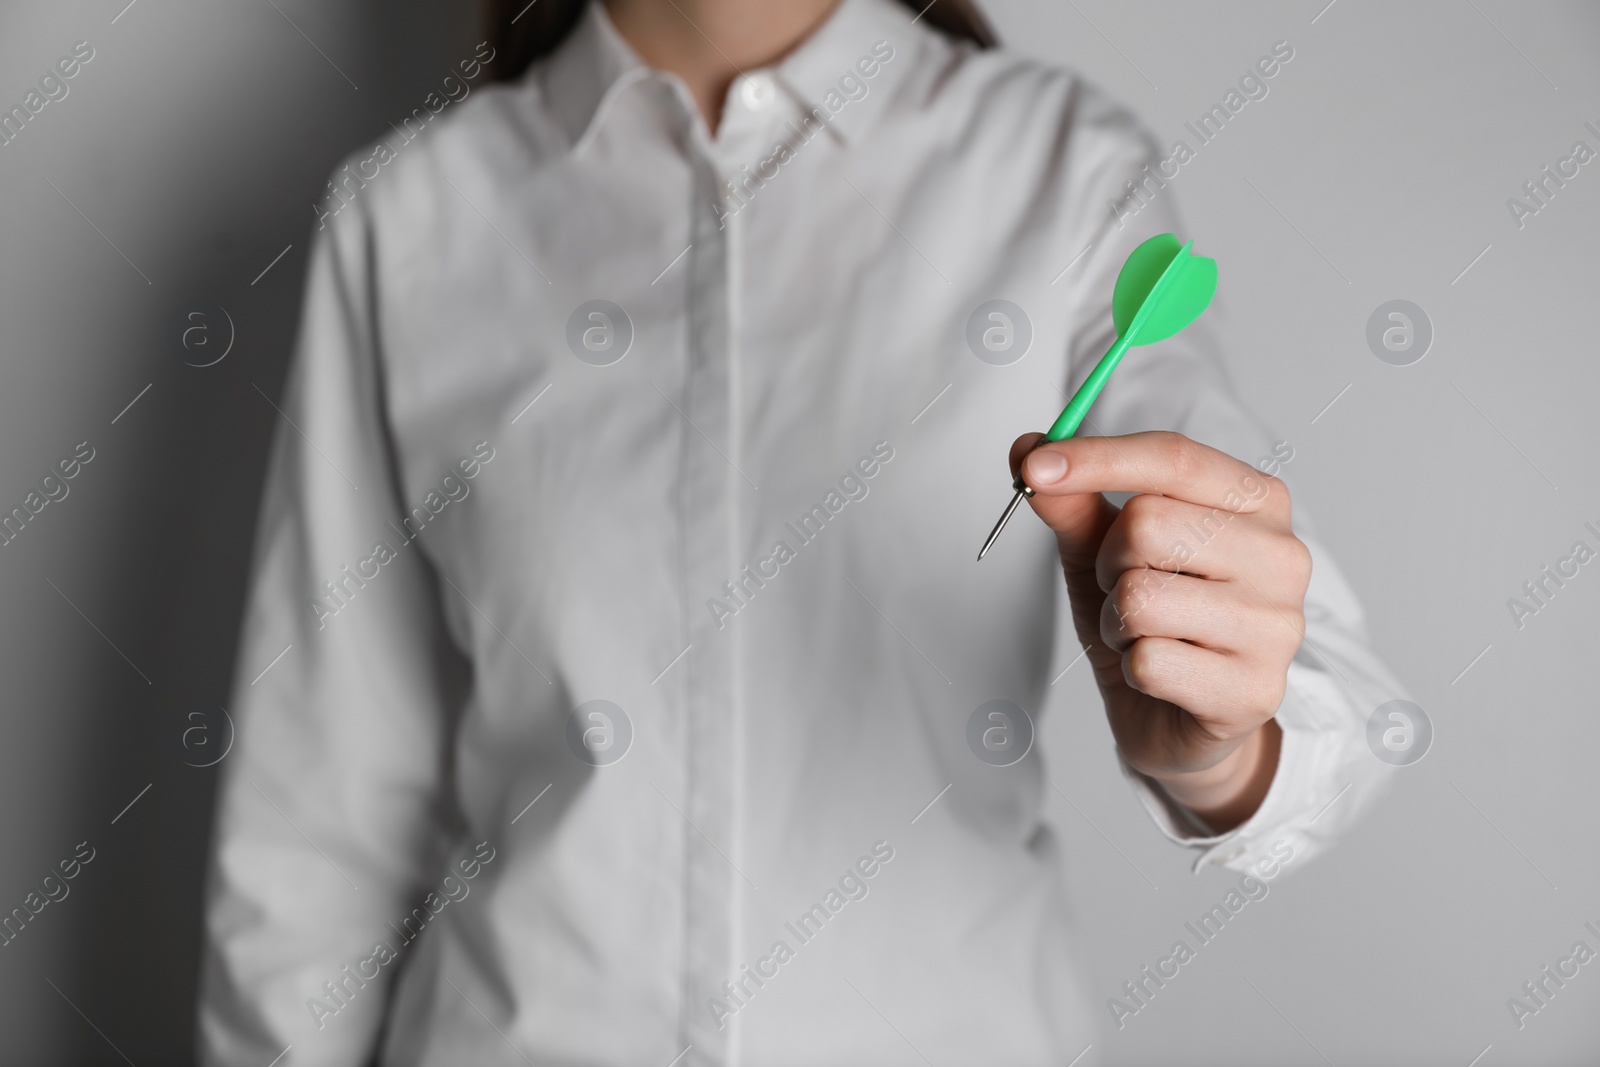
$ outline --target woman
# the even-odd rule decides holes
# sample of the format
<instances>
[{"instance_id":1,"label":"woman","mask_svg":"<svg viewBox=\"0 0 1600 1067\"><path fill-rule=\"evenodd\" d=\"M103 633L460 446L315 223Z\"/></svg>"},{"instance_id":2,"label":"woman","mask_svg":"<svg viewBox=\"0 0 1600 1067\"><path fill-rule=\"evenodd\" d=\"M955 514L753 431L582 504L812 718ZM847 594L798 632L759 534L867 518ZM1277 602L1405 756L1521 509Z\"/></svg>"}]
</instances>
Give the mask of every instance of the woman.
<instances>
[{"instance_id":1,"label":"woman","mask_svg":"<svg viewBox=\"0 0 1600 1067\"><path fill-rule=\"evenodd\" d=\"M1366 714L1396 686L1363 642L1359 609L1335 570L1295 534L1280 469L1294 454L1241 413L1198 328L1130 356L1089 418L1093 437L1039 447L1036 433L1011 445L1042 524L1018 522L981 565L972 556L1009 491L1001 454L1018 429L1047 423L1114 336L1108 304L1117 269L1137 242L1177 227L1167 193L1147 187L1135 227L1120 204L1156 148L1125 113L1073 77L992 48L972 9L946 1L922 13L887 0L613 0L605 5L508 5L492 60L509 81L464 100L360 172L317 237L301 338L267 486L235 703L242 727L219 809L200 1034L206 1062L449 1064L1063 1063L1143 1000L1081 982L1045 802L1051 758L1032 718L1085 647L1127 777L1161 831L1208 861L1256 877L1303 865L1371 799L1379 765L1363 746Z\"/></svg>"}]
</instances>

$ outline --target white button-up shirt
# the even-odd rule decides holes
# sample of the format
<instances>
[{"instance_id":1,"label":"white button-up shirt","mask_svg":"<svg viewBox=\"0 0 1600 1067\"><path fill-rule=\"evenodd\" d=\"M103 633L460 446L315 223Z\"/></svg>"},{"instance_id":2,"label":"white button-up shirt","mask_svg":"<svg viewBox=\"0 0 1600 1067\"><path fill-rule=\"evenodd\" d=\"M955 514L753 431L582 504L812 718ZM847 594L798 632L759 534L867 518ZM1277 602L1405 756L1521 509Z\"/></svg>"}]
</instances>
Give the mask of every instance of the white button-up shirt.
<instances>
[{"instance_id":1,"label":"white button-up shirt","mask_svg":"<svg viewBox=\"0 0 1600 1067\"><path fill-rule=\"evenodd\" d=\"M1108 1019L1078 977L1057 860L1041 812L1052 753L1031 741L1053 677L1076 657L1052 535L1025 510L981 565L974 554L1011 490L1004 457L1016 434L1045 426L1115 336L1108 307L1116 270L1139 239L1179 227L1156 186L1134 216L1126 185L1156 153L1131 118L1071 74L950 41L887 0L846 0L815 35L778 65L736 79L714 138L679 80L644 68L595 5L558 52L515 85L479 88L418 131L413 122L337 177L311 260L304 319L264 498L233 712L240 736L225 762L208 911L201 1042L208 1063L356 1064L378 1047L386 1064L699 1065L1067 1063ZM1364 643L1359 607L1316 542L1306 646L1290 670L1279 771L1262 808L1238 830L1215 837L1130 774L1160 830L1209 861L1246 872L1292 848L1298 867L1363 809L1384 769L1365 743L1366 716L1398 689ZM1206 343L1204 320L1186 334L1130 355L1089 417L1093 433L1172 429L1274 470L1291 452L1240 411Z\"/></svg>"}]
</instances>

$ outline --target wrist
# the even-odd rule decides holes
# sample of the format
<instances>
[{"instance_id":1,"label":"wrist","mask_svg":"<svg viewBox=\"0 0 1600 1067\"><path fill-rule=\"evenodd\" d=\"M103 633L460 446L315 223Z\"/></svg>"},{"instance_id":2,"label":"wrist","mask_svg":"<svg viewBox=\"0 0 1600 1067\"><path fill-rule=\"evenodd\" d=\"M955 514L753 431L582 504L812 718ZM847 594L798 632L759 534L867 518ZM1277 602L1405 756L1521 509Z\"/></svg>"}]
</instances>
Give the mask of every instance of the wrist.
<instances>
[{"instance_id":1,"label":"wrist","mask_svg":"<svg viewBox=\"0 0 1600 1067\"><path fill-rule=\"evenodd\" d=\"M1218 763L1204 770L1152 776L1174 801L1186 808L1217 833L1224 833L1239 826L1258 810L1274 779L1281 747L1282 731L1274 718L1258 728Z\"/></svg>"}]
</instances>

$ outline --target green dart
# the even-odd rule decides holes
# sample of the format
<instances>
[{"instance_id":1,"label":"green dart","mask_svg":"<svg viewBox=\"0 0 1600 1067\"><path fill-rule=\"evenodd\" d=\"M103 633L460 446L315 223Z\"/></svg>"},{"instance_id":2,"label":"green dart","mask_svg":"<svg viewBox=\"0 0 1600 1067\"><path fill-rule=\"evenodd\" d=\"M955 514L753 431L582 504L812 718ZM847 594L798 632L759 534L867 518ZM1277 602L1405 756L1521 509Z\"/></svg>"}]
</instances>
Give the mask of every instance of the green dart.
<instances>
[{"instance_id":1,"label":"green dart","mask_svg":"<svg viewBox=\"0 0 1600 1067\"><path fill-rule=\"evenodd\" d=\"M1113 294L1113 321L1119 336L1049 429L1045 439L1054 442L1073 436L1127 350L1132 346L1148 345L1172 337L1198 318L1207 308L1215 292L1218 278L1216 260L1190 253L1193 241L1181 245L1175 236L1167 232L1144 241L1129 256L1118 275ZM1013 484L1015 495L983 545L977 560L983 559L1024 498L1035 495L1019 473Z\"/></svg>"}]
</instances>

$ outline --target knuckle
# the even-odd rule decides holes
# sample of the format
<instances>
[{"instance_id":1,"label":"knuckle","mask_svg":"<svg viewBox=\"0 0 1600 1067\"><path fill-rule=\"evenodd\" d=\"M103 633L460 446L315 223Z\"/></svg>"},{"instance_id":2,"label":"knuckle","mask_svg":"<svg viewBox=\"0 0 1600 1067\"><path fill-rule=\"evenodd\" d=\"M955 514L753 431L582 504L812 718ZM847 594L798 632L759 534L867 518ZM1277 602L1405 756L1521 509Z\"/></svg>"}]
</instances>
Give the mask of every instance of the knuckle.
<instances>
[{"instance_id":1,"label":"knuckle","mask_svg":"<svg viewBox=\"0 0 1600 1067\"><path fill-rule=\"evenodd\" d=\"M1179 433L1164 430L1162 445L1166 453L1172 473L1179 482L1186 482L1193 478L1197 472L1202 462L1200 448L1193 440Z\"/></svg>"},{"instance_id":2,"label":"knuckle","mask_svg":"<svg viewBox=\"0 0 1600 1067\"><path fill-rule=\"evenodd\" d=\"M1281 667L1286 671L1289 663L1298 652L1304 640L1305 624L1303 614L1296 611L1287 614L1288 626L1280 621L1273 623L1270 636L1259 645L1265 655L1256 661L1268 664L1274 669Z\"/></svg>"},{"instance_id":3,"label":"knuckle","mask_svg":"<svg viewBox=\"0 0 1600 1067\"><path fill-rule=\"evenodd\" d=\"M1169 498L1155 494L1139 494L1129 499L1123 506L1120 518L1130 548L1144 558L1159 558L1163 534L1170 528L1172 502Z\"/></svg>"},{"instance_id":4,"label":"knuckle","mask_svg":"<svg viewBox=\"0 0 1600 1067\"><path fill-rule=\"evenodd\" d=\"M1288 484L1279 477L1258 472L1257 476L1262 480L1264 487L1262 498L1262 507L1287 518L1292 512L1292 501Z\"/></svg>"},{"instance_id":5,"label":"knuckle","mask_svg":"<svg viewBox=\"0 0 1600 1067\"><path fill-rule=\"evenodd\" d=\"M1307 545L1295 536L1287 535L1266 546L1264 557L1273 568L1276 577L1281 579L1291 605L1298 611L1308 588L1313 565L1313 557Z\"/></svg>"},{"instance_id":6,"label":"knuckle","mask_svg":"<svg viewBox=\"0 0 1600 1067\"><path fill-rule=\"evenodd\" d=\"M1276 713L1282 704L1287 692L1287 682L1285 674L1278 672L1264 679L1256 688L1256 703L1259 713L1268 717Z\"/></svg>"},{"instance_id":7,"label":"knuckle","mask_svg":"<svg viewBox=\"0 0 1600 1067\"><path fill-rule=\"evenodd\" d=\"M1313 570L1314 562L1313 556L1308 546L1297 537L1290 536L1288 550L1292 571L1300 581L1300 591L1302 595L1308 585Z\"/></svg>"},{"instance_id":8,"label":"knuckle","mask_svg":"<svg viewBox=\"0 0 1600 1067\"><path fill-rule=\"evenodd\" d=\"M1312 572L1314 564L1314 557L1308 545L1298 537L1291 535L1290 539L1299 569L1308 575Z\"/></svg>"},{"instance_id":9,"label":"knuckle","mask_svg":"<svg viewBox=\"0 0 1600 1067\"><path fill-rule=\"evenodd\" d=\"M1304 642L1307 630L1306 620L1302 609L1297 604L1290 618L1291 624L1290 634L1287 640L1288 647L1287 652L1288 658L1292 658Z\"/></svg>"}]
</instances>

